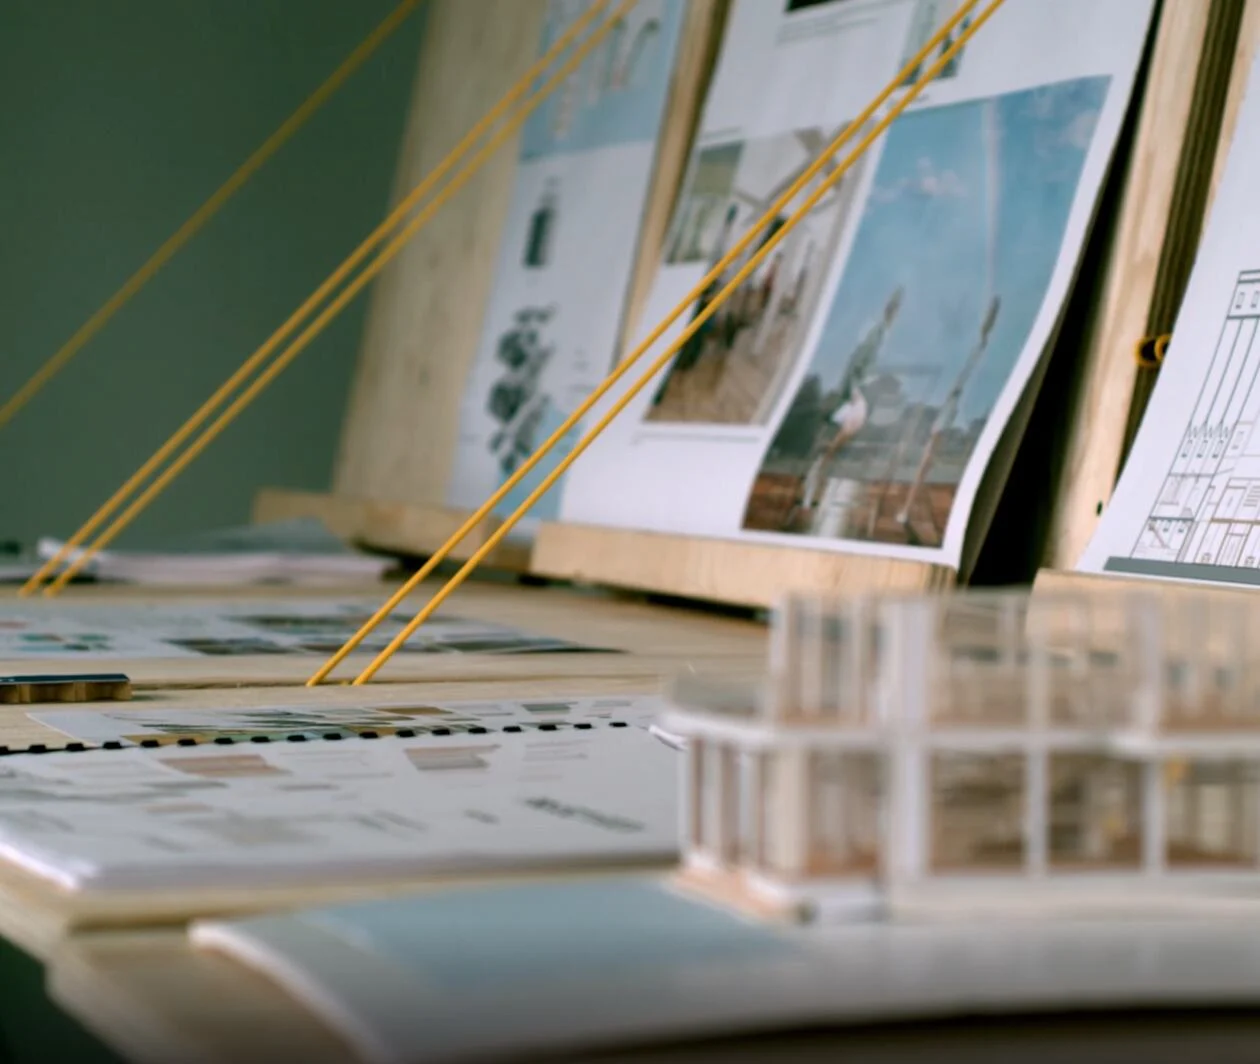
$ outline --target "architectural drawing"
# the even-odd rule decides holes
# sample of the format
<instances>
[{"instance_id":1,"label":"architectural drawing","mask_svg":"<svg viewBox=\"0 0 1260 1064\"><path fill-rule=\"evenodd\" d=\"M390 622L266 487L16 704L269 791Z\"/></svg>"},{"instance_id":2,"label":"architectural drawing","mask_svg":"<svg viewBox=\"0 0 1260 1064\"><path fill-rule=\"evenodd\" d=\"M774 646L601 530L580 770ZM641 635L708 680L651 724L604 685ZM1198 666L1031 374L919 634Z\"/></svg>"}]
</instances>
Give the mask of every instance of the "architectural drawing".
<instances>
[{"instance_id":1,"label":"architectural drawing","mask_svg":"<svg viewBox=\"0 0 1260 1064\"><path fill-rule=\"evenodd\" d=\"M1005 592L842 602L803 598L787 603L776 620L771 676L758 695L683 687L663 726L687 738L688 778L684 800L683 883L743 907L810 918L874 917L916 912L1076 911L1260 899L1260 658L1248 651L1260 634L1260 609L1248 604L1130 595L1026 596Z\"/></svg>"},{"instance_id":2,"label":"architectural drawing","mask_svg":"<svg viewBox=\"0 0 1260 1064\"><path fill-rule=\"evenodd\" d=\"M1105 567L1109 571L1178 578L1260 584L1260 438L1255 431L1260 422L1260 351L1255 342L1260 320L1260 269L1240 272L1198 395L1182 433L1181 444L1129 557L1111 557Z\"/></svg>"}]
</instances>

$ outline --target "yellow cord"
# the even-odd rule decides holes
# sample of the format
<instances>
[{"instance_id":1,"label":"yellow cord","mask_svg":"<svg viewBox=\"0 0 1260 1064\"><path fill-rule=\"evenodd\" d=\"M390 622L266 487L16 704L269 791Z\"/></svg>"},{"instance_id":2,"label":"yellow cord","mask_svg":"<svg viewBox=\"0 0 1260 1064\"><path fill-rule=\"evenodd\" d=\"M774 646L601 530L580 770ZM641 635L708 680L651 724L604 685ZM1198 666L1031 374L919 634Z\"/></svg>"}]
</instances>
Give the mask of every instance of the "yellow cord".
<instances>
[{"instance_id":1,"label":"yellow cord","mask_svg":"<svg viewBox=\"0 0 1260 1064\"><path fill-rule=\"evenodd\" d=\"M1001 5L1005 0L992 0L972 24L961 31L958 37L844 159L803 202L695 318L677 339L668 347L575 445L572 449L437 593L353 681L353 685L364 685L462 583L528 511L555 483L611 422L672 358L682 346L761 263L777 245L843 176L878 137L909 105L948 62ZM975 3L964 4L956 14L966 14ZM895 81L887 90L890 96L901 83ZM825 161L833 152L829 147L820 158ZM774 214L767 213L761 224L768 223Z\"/></svg>"},{"instance_id":2,"label":"yellow cord","mask_svg":"<svg viewBox=\"0 0 1260 1064\"><path fill-rule=\"evenodd\" d=\"M523 96L535 80L572 42L610 1L597 0L442 161L254 354L210 397L26 583L17 594L28 596L138 488L281 344L319 304L373 250L496 122ZM246 404L304 348L336 313L378 272L434 213L526 119L563 78L556 75L524 103L521 110L450 184L415 217L402 232L316 320L234 403L171 467L45 589L45 595L55 595L108 542L227 425ZM565 76L612 27L616 15L581 44L565 68ZM623 15L636 0L624 0L617 11Z\"/></svg>"},{"instance_id":3,"label":"yellow cord","mask_svg":"<svg viewBox=\"0 0 1260 1064\"><path fill-rule=\"evenodd\" d=\"M108 322L228 201L314 114L353 73L397 30L418 4L420 0L404 0L345 60L333 73L228 179L182 226L163 243L132 277L67 340L30 379L0 407L0 428L4 427Z\"/></svg>"}]
</instances>

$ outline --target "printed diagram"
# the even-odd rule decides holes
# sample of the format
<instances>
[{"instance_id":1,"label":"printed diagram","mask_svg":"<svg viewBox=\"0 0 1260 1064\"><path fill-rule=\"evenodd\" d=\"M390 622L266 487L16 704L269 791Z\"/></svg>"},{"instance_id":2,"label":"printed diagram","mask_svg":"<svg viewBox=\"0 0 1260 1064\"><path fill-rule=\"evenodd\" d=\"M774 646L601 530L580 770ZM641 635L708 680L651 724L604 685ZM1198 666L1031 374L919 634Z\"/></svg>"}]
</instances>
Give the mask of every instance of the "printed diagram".
<instances>
[{"instance_id":1,"label":"printed diagram","mask_svg":"<svg viewBox=\"0 0 1260 1064\"><path fill-rule=\"evenodd\" d=\"M1260 558L1260 441L1254 432L1260 420L1260 353L1255 344L1260 314L1260 269L1240 272L1221 332L1180 444L1159 494L1129 559L1110 558L1107 569L1158 575L1221 579L1225 574L1201 573L1198 567L1256 569Z\"/></svg>"},{"instance_id":2,"label":"printed diagram","mask_svg":"<svg viewBox=\"0 0 1260 1064\"><path fill-rule=\"evenodd\" d=\"M489 447L504 477L510 476L520 463L536 450L539 428L550 402L550 396L539 387L543 372L555 353L555 344L544 343L542 333L557 311L553 307L526 307L517 311L512 326L499 338L495 357L505 370L491 387L487 401L487 410L499 427L490 438Z\"/></svg>"}]
</instances>

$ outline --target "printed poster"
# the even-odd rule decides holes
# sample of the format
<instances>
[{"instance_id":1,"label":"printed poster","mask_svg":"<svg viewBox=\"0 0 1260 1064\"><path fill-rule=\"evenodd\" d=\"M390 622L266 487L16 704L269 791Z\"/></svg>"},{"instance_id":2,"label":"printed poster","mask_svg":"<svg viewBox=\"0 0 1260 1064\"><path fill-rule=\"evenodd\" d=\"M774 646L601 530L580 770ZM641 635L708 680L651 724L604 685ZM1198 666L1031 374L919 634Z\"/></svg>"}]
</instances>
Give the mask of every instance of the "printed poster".
<instances>
[{"instance_id":1,"label":"printed poster","mask_svg":"<svg viewBox=\"0 0 1260 1064\"><path fill-rule=\"evenodd\" d=\"M1120 480L1078 568L1084 572L1260 587L1260 411L1260 343L1260 218L1252 208L1260 170L1260 65L1253 65L1225 170L1160 375Z\"/></svg>"},{"instance_id":2,"label":"printed poster","mask_svg":"<svg viewBox=\"0 0 1260 1064\"><path fill-rule=\"evenodd\" d=\"M685 8L684 0L640 0L578 68L533 114L525 126L510 208L479 349L465 393L448 503L458 509L476 509L560 426L613 368L645 203L649 191ZM589 0L551 0L540 54L586 10ZM506 514L516 507L570 450L576 432L515 488L496 512ZM555 516L559 498L553 490L532 513L535 518Z\"/></svg>"},{"instance_id":3,"label":"printed poster","mask_svg":"<svg viewBox=\"0 0 1260 1064\"><path fill-rule=\"evenodd\" d=\"M564 521L857 552L958 566L971 508L986 465L1052 334L1066 297L1125 113L1149 24L1150 1L1008 0L834 189L827 193L576 464L562 494ZM819 153L906 64L958 5L957 0L819 0L813 3L736 0L642 334L666 317ZM819 176L666 333L673 340L815 187Z\"/></svg>"}]
</instances>

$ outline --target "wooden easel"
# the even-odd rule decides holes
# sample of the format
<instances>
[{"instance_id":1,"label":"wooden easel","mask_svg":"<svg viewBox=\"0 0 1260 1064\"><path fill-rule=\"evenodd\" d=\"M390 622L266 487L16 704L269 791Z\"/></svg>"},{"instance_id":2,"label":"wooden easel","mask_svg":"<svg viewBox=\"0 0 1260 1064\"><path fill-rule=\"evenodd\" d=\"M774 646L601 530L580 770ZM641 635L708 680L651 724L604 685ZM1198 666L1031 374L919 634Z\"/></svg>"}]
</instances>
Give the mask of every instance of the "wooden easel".
<instances>
[{"instance_id":1,"label":"wooden easel","mask_svg":"<svg viewBox=\"0 0 1260 1064\"><path fill-rule=\"evenodd\" d=\"M341 536L393 553L425 557L440 547L469 516L444 503L456 445L461 401L478 346L516 171L517 141L506 144L383 275L375 288L330 494L265 489L256 500L255 521L314 515ZM396 199L418 182L528 68L543 26L547 0L432 0L397 181ZM692 132L717 46L728 0L690 0L680 39L666 121L659 140L654 181L645 210L625 318L627 330L647 297L689 151ZM529 547L508 538L486 560L487 567L523 573L529 565ZM482 545L499 525L488 517L450 556L461 561Z\"/></svg>"}]
</instances>

